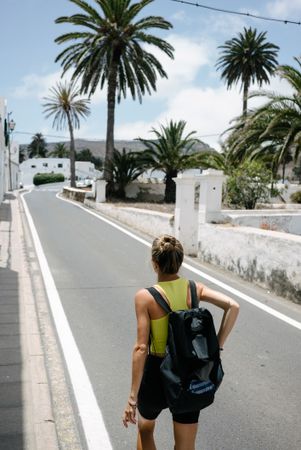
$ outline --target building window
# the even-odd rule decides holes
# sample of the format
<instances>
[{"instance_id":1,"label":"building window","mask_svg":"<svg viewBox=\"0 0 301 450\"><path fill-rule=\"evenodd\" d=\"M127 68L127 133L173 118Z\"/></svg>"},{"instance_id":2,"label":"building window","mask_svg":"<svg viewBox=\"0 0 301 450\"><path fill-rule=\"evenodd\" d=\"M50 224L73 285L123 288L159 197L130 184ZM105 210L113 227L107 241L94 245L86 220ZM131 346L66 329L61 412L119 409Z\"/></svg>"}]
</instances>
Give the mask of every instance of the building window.
<instances>
[{"instance_id":1,"label":"building window","mask_svg":"<svg viewBox=\"0 0 301 450\"><path fill-rule=\"evenodd\" d=\"M58 168L63 168L63 164L62 163L58 163Z\"/></svg>"},{"instance_id":2,"label":"building window","mask_svg":"<svg viewBox=\"0 0 301 450\"><path fill-rule=\"evenodd\" d=\"M48 167L48 163L43 163L43 167Z\"/></svg>"},{"instance_id":3,"label":"building window","mask_svg":"<svg viewBox=\"0 0 301 450\"><path fill-rule=\"evenodd\" d=\"M36 168L36 165L31 165L31 168Z\"/></svg>"}]
</instances>

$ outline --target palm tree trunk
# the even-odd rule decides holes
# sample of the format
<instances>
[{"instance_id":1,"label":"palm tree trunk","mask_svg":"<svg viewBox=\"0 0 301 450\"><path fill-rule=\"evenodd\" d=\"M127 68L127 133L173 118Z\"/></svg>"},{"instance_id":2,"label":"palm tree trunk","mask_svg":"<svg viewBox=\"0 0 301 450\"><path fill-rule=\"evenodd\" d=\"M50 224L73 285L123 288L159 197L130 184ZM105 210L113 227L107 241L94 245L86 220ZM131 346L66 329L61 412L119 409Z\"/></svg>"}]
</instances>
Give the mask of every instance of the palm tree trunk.
<instances>
[{"instance_id":1,"label":"palm tree trunk","mask_svg":"<svg viewBox=\"0 0 301 450\"><path fill-rule=\"evenodd\" d=\"M247 81L245 81L243 85L243 116L245 117L247 114L247 108L248 98L249 82Z\"/></svg>"},{"instance_id":2,"label":"palm tree trunk","mask_svg":"<svg viewBox=\"0 0 301 450\"><path fill-rule=\"evenodd\" d=\"M176 184L173 179L173 178L177 177L178 171L176 170L171 170L166 172L165 181L165 192L164 201L167 203L175 203L176 197Z\"/></svg>"},{"instance_id":3,"label":"palm tree trunk","mask_svg":"<svg viewBox=\"0 0 301 450\"><path fill-rule=\"evenodd\" d=\"M110 73L108 80L107 103L107 122L106 145L106 151L104 169L104 179L108 182L107 189L111 192L112 184L112 172L110 169L110 164L112 160L113 156L114 148L114 135L115 113L116 94L117 82L117 61L113 61L111 66Z\"/></svg>"},{"instance_id":4,"label":"palm tree trunk","mask_svg":"<svg viewBox=\"0 0 301 450\"><path fill-rule=\"evenodd\" d=\"M76 183L75 164L75 148L74 139L73 128L69 112L67 112L67 117L69 130L70 136L70 186L72 187L76 187Z\"/></svg>"}]
</instances>

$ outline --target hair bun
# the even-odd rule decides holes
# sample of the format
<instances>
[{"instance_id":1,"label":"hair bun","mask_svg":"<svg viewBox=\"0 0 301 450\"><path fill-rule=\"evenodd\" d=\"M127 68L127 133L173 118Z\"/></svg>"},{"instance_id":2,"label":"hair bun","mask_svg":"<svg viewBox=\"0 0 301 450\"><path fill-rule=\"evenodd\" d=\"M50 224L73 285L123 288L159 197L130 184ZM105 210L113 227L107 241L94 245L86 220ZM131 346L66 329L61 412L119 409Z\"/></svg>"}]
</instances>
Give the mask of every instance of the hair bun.
<instances>
[{"instance_id":1,"label":"hair bun","mask_svg":"<svg viewBox=\"0 0 301 450\"><path fill-rule=\"evenodd\" d=\"M176 244L176 240L174 237L170 236L164 236L161 241L161 250L164 251L173 251L175 248Z\"/></svg>"}]
</instances>

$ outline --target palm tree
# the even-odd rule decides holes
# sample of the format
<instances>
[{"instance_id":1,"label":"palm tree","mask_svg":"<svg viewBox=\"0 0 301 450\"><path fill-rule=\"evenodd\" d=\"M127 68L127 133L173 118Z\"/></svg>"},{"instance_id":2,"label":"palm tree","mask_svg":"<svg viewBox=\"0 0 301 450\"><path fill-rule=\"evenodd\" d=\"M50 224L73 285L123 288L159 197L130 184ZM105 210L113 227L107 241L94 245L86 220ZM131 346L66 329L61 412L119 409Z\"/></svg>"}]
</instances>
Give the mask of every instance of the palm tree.
<instances>
[{"instance_id":1,"label":"palm tree","mask_svg":"<svg viewBox=\"0 0 301 450\"><path fill-rule=\"evenodd\" d=\"M70 153L66 147L65 143L56 143L54 147L53 151L49 152L48 156L54 157L63 158L71 156L68 154Z\"/></svg>"},{"instance_id":2,"label":"palm tree","mask_svg":"<svg viewBox=\"0 0 301 450\"><path fill-rule=\"evenodd\" d=\"M243 115L247 114L247 105L249 88L251 84L257 82L261 88L263 83L270 83L270 77L274 72L277 66L277 56L279 48L278 46L266 41L266 32L257 33L257 30L250 27L249 29L244 28L243 33L239 33L238 36L226 41L224 45L218 47L222 51L216 65L217 69L221 71L221 78L225 80L228 90L231 86L240 82L243 92Z\"/></svg>"},{"instance_id":3,"label":"palm tree","mask_svg":"<svg viewBox=\"0 0 301 450\"><path fill-rule=\"evenodd\" d=\"M158 59L146 49L151 45L159 49L173 59L173 47L168 43L160 38L148 33L148 29L169 29L173 26L162 17L154 16L140 17L141 11L155 0L141 0L136 3L131 4L131 0L94 0L96 8L81 0L69 0L80 8L83 12L67 17L59 17L55 22L71 24L77 27L77 31L64 34L54 40L59 44L72 43L56 57L56 61L60 61L63 68L63 73L73 68L73 79L81 78L81 92L92 95L98 87L103 88L106 84L107 92L107 121L105 171L105 178L109 183L112 179L112 173L109 169L109 164L113 157L114 145L115 100L120 102L122 95L125 99L128 89L134 101L137 97L142 102L142 97L147 91L150 95L152 90L156 90L157 75L167 78L167 75Z\"/></svg>"},{"instance_id":4,"label":"palm tree","mask_svg":"<svg viewBox=\"0 0 301 450\"><path fill-rule=\"evenodd\" d=\"M29 154L28 152L29 158L39 157L42 158L45 158L47 153L47 144L42 134L43 133L36 133L32 138L31 142L28 146Z\"/></svg>"},{"instance_id":5,"label":"palm tree","mask_svg":"<svg viewBox=\"0 0 301 450\"><path fill-rule=\"evenodd\" d=\"M74 82L64 82L66 83L58 82L55 87L50 88L51 96L43 98L46 101L43 105L46 118L53 116L53 127L59 130L68 127L70 135L70 166L71 178L70 183L71 187L76 187L75 174L75 155L74 132L74 128L77 129L80 127L80 117L86 118L91 113L88 106L89 100L87 99L82 99L78 98L80 94L80 90L75 86Z\"/></svg>"},{"instance_id":6,"label":"palm tree","mask_svg":"<svg viewBox=\"0 0 301 450\"><path fill-rule=\"evenodd\" d=\"M124 148L121 152L116 149L114 151L110 169L112 171L113 179L115 187L115 191L118 198L124 199L126 195L125 190L126 186L131 182L138 178L145 170L143 156L140 152L127 152Z\"/></svg>"},{"instance_id":7,"label":"palm tree","mask_svg":"<svg viewBox=\"0 0 301 450\"><path fill-rule=\"evenodd\" d=\"M193 147L200 142L196 137L191 137L197 132L193 131L184 136L184 130L187 122L181 120L178 122L172 120L165 126L161 125L159 130L152 128L151 132L157 137L152 140L139 139L147 147L143 154L145 164L155 170L160 170L164 172L165 176L165 193L164 202L171 203L175 202L176 185L173 178L177 176L179 172L192 167L198 167L198 159L200 152L195 151Z\"/></svg>"},{"instance_id":8,"label":"palm tree","mask_svg":"<svg viewBox=\"0 0 301 450\"><path fill-rule=\"evenodd\" d=\"M281 78L285 79L289 84L293 90L292 95L283 95L273 92L266 91L253 93L250 97L264 96L268 99L267 103L255 110L247 116L243 130L232 137L232 144L234 151L238 152L242 150L248 155L254 158L259 158L272 159L272 164L276 172L281 163L283 166L283 172L291 154L296 163L301 150L301 58L294 58L299 67L296 68L288 65L280 66L277 71Z\"/></svg>"}]
</instances>

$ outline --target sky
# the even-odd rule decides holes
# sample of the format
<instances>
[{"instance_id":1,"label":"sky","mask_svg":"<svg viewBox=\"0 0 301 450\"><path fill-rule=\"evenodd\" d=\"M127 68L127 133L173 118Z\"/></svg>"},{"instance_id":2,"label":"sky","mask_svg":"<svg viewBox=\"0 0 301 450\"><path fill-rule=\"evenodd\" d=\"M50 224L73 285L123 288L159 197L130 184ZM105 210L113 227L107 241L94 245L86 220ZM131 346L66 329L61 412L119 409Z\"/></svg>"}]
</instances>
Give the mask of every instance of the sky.
<instances>
[{"instance_id":1,"label":"sky","mask_svg":"<svg viewBox=\"0 0 301 450\"><path fill-rule=\"evenodd\" d=\"M175 47L175 59L171 60L154 50L154 54L161 60L169 79L158 79L157 91L143 97L142 103L132 100L130 95L116 106L115 139L130 140L138 137L152 138L151 128L158 128L171 120L186 120L186 132L196 131L196 136L214 148L219 149L221 135L242 111L242 95L238 86L228 91L215 66L220 51L217 46L234 37L246 27L252 27L267 32L267 39L280 47L278 58L279 64L295 65L294 58L301 56L301 26L267 21L217 12L168 0L156 0L144 9L144 15L161 15L173 24L173 29L159 34ZM48 143L68 140L68 131L52 129L52 120L44 117L42 104L43 99L61 78L61 66L53 61L64 47L55 43L54 39L68 30L65 24L55 24L55 19L78 11L77 7L68 0L1 0L0 32L1 52L0 79L0 96L7 100L8 110L16 123L14 138L21 144L29 143L35 133L42 133ZM275 18L301 21L301 0L202 0L200 4ZM82 120L80 129L75 131L75 138L94 140L104 140L106 133L106 92L99 90L91 99L91 113L87 120ZM265 88L276 92L289 93L289 86L275 76ZM94 6L95 0L86 0ZM254 108L259 100L253 100Z\"/></svg>"}]
</instances>

